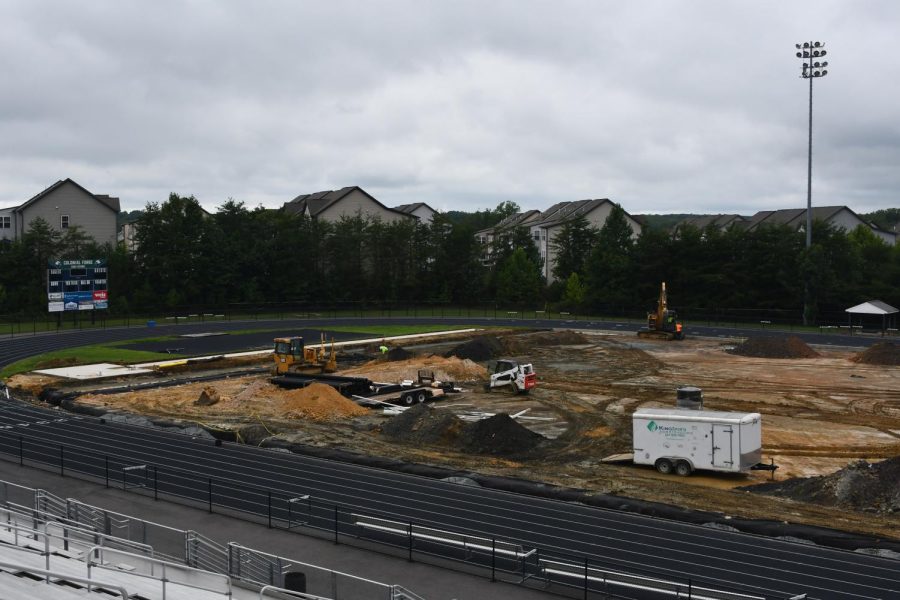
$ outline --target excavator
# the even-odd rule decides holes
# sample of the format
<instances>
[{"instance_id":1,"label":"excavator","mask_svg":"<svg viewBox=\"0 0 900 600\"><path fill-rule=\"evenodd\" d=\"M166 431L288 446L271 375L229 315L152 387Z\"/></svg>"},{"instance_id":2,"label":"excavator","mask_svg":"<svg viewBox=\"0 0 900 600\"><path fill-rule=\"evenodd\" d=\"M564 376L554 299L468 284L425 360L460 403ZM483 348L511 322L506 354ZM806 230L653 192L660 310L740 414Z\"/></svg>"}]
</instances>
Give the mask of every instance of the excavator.
<instances>
[{"instance_id":1,"label":"excavator","mask_svg":"<svg viewBox=\"0 0 900 600\"><path fill-rule=\"evenodd\" d=\"M667 302L666 283L662 282L656 313L648 313L647 320L647 328L638 331L637 335L642 338L649 339L672 340L683 340L685 335L682 323L678 320L676 311L668 309Z\"/></svg>"},{"instance_id":2,"label":"excavator","mask_svg":"<svg viewBox=\"0 0 900 600\"><path fill-rule=\"evenodd\" d=\"M336 371L336 360L333 341L329 353L325 350L326 342L323 334L319 347L304 347L304 338L299 336L279 338L274 339L274 374L279 375L290 373L309 374L326 373L332 373Z\"/></svg>"}]
</instances>

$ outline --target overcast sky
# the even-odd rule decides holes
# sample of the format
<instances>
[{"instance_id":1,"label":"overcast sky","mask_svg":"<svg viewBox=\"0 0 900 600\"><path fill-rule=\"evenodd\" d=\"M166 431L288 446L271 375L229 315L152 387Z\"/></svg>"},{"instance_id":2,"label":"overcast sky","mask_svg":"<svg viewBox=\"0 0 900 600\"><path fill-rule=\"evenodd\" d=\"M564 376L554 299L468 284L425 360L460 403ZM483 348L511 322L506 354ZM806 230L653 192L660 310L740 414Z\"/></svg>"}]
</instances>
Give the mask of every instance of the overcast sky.
<instances>
[{"instance_id":1,"label":"overcast sky","mask_svg":"<svg viewBox=\"0 0 900 600\"><path fill-rule=\"evenodd\" d=\"M815 81L813 200L815 205L847 205L859 213L900 205L900 1L770 1L432 1L70 1L1 0L0 5L0 206L19 204L59 179L70 177L93 192L119 196L126 210L165 200L170 192L194 196L210 211L229 198L274 208L300 194L358 184L389 207L422 200L438 210L491 208L508 199L527 209L583 198L610 198L631 213L729 213L806 206L808 89L793 43L812 39L827 42L829 76Z\"/></svg>"}]
</instances>

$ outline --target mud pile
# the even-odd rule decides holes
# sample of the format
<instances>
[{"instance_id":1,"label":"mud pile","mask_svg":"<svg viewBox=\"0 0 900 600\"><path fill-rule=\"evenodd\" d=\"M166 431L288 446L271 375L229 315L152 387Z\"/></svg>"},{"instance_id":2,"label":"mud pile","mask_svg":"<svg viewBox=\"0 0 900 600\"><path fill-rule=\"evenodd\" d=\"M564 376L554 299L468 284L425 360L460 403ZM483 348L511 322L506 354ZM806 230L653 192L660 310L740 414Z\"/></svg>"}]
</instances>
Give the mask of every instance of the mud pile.
<instances>
[{"instance_id":1,"label":"mud pile","mask_svg":"<svg viewBox=\"0 0 900 600\"><path fill-rule=\"evenodd\" d=\"M864 460L859 460L834 473L823 476L790 479L783 482L768 483L740 488L751 492L788 498L799 501L869 512L888 513L900 511L900 455L877 463L870 463Z\"/></svg>"},{"instance_id":2,"label":"mud pile","mask_svg":"<svg viewBox=\"0 0 900 600\"><path fill-rule=\"evenodd\" d=\"M452 413L448 411L438 411L425 404L418 404L391 419L382 426L382 433L393 440L405 443L437 445L454 445L464 425L462 421Z\"/></svg>"},{"instance_id":3,"label":"mud pile","mask_svg":"<svg viewBox=\"0 0 900 600\"><path fill-rule=\"evenodd\" d=\"M508 455L525 453L533 449L545 438L521 425L504 412L488 418L470 423L463 429L459 442L459 448L467 453L493 455Z\"/></svg>"},{"instance_id":4,"label":"mud pile","mask_svg":"<svg viewBox=\"0 0 900 600\"><path fill-rule=\"evenodd\" d=\"M317 421L324 421L339 420L361 415L368 414L368 410L344 397L332 387L324 384L314 383L306 387L290 391L285 393L283 403L284 417Z\"/></svg>"},{"instance_id":5,"label":"mud pile","mask_svg":"<svg viewBox=\"0 0 900 600\"><path fill-rule=\"evenodd\" d=\"M411 352L401 347L394 347L389 350L386 354L388 360L393 362L394 361L400 361L407 360L414 357L414 353Z\"/></svg>"},{"instance_id":6,"label":"mud pile","mask_svg":"<svg viewBox=\"0 0 900 600\"><path fill-rule=\"evenodd\" d=\"M454 357L479 362L487 361L500 356L506 353L506 348L499 338L485 335L474 338L457 346L445 354L446 358Z\"/></svg>"},{"instance_id":7,"label":"mud pile","mask_svg":"<svg viewBox=\"0 0 900 600\"><path fill-rule=\"evenodd\" d=\"M391 439L403 443L445 446L465 453L500 456L522 454L532 450L546 438L522 426L508 415L503 413L471 423L465 423L448 411L434 409L425 404L419 404L407 410L382 425L382 434Z\"/></svg>"},{"instance_id":8,"label":"mud pile","mask_svg":"<svg viewBox=\"0 0 900 600\"><path fill-rule=\"evenodd\" d=\"M773 337L761 337L749 338L741 344L728 352L736 355L761 358L781 358L785 359L804 358L814 358L820 355L799 338L795 336L785 337Z\"/></svg>"},{"instance_id":9,"label":"mud pile","mask_svg":"<svg viewBox=\"0 0 900 600\"><path fill-rule=\"evenodd\" d=\"M863 364L900 366L900 344L893 342L879 342L862 352L854 356L851 360Z\"/></svg>"}]
</instances>

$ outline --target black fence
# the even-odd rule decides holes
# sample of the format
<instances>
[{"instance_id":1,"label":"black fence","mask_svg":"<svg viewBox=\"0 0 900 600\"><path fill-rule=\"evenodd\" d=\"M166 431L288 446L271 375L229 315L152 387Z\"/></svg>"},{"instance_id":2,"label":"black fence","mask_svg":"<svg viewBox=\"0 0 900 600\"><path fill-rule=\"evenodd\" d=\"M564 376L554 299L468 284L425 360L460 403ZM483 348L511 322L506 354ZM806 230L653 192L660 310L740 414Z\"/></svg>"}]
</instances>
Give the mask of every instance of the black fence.
<instances>
[{"instance_id":1,"label":"black fence","mask_svg":"<svg viewBox=\"0 0 900 600\"><path fill-rule=\"evenodd\" d=\"M56 471L62 476L73 475L146 496L174 501L263 524L270 528L291 530L333 539L334 543L346 543L432 564L453 565L458 569L490 577L494 581L533 585L570 597L651 600L666 598L737 600L784 600L790 596L767 594L751 588L724 585L720 582L689 577L663 569L638 569L633 566L538 548L516 540L503 540L480 532L446 530L437 525L402 519L396 515L367 510L363 511L306 495L298 496L281 490L259 487L159 464L123 462L120 458L74 447L52 444L26 435L2 435L0 439L0 454L25 466L40 466Z\"/></svg>"}]
</instances>

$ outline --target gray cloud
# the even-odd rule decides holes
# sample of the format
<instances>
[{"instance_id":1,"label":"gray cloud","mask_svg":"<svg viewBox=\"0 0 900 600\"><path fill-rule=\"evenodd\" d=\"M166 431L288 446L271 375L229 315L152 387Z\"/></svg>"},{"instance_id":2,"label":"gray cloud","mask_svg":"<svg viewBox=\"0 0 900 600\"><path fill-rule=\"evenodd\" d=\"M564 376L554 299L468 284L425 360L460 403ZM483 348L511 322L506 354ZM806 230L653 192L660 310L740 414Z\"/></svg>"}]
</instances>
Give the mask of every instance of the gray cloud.
<instances>
[{"instance_id":1,"label":"gray cloud","mask_svg":"<svg viewBox=\"0 0 900 600\"><path fill-rule=\"evenodd\" d=\"M688 2L421 2L411 1L307 3L230 1L77 3L6 1L0 9L0 71L7 93L0 97L0 206L21 202L59 178L72 177L95 192L119 195L128 209L165 199L170 191L195 195L210 209L231 198L274 207L300 193L359 184L389 205L424 200L436 208L476 210L510 199L529 209L578 198L610 197L632 212L751 212L805 204L807 91L792 44L811 35L827 41L831 74L816 84L814 203L848 205L860 212L898 205L900 63L890 54L900 6L887 0L851 4L837 1L729 3L707 0Z\"/></svg>"}]
</instances>

